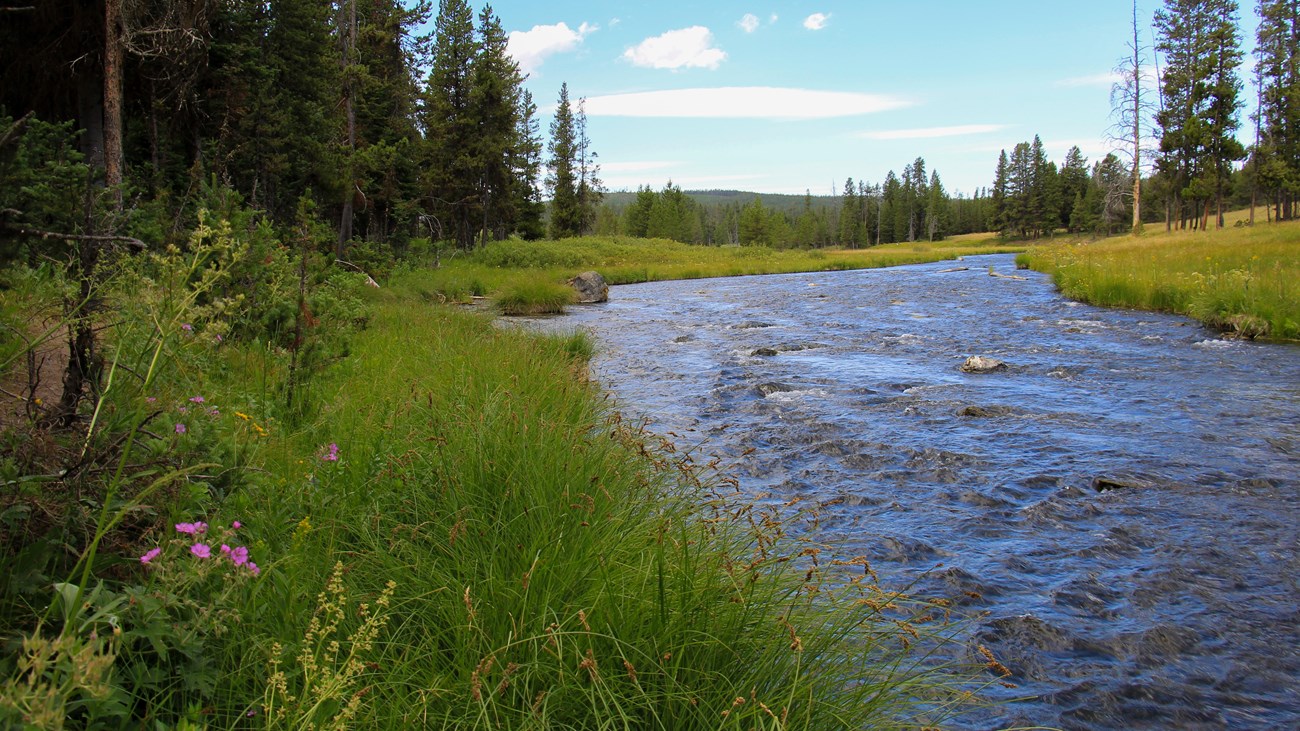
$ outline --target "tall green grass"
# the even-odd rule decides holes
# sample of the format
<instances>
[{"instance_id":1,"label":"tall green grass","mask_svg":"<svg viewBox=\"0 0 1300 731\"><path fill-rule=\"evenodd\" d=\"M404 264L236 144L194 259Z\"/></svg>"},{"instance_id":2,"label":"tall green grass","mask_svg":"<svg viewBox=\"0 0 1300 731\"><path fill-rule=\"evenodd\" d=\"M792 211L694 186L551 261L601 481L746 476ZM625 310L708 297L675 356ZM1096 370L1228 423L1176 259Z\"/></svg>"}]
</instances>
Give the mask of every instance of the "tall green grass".
<instances>
[{"instance_id":1,"label":"tall green grass","mask_svg":"<svg viewBox=\"0 0 1300 731\"><path fill-rule=\"evenodd\" d=\"M1095 304L1173 312L1191 316L1211 326L1244 336L1300 340L1300 221L1277 224L1261 224L1200 232L1179 232L1038 247L1021 256L1021 261L1038 270L1051 273L1056 284L1066 296Z\"/></svg>"},{"instance_id":2,"label":"tall green grass","mask_svg":"<svg viewBox=\"0 0 1300 731\"><path fill-rule=\"evenodd\" d=\"M256 687L256 657L301 644L314 595L303 587L320 586L339 560L350 592L372 600L395 581L387 629L365 659L367 696L357 721L367 728L863 728L935 722L967 699L970 677L925 667L922 632L939 642L943 631L914 621L943 615L942 603L915 602L880 589L864 561L839 561L825 547L784 536L790 516L740 500L719 475L620 419L585 376L586 337L541 337L492 326L489 320L440 308L413 307L397 298L378 303L370 328L356 339L353 359L317 388L325 405L318 420L267 457L270 473L292 476L241 494L238 511L261 524L259 551L271 556L262 593L252 610L264 619L237 626L230 647L257 649L227 659L249 691ZM338 443L341 460L327 463L311 455L314 444Z\"/></svg>"}]
</instances>

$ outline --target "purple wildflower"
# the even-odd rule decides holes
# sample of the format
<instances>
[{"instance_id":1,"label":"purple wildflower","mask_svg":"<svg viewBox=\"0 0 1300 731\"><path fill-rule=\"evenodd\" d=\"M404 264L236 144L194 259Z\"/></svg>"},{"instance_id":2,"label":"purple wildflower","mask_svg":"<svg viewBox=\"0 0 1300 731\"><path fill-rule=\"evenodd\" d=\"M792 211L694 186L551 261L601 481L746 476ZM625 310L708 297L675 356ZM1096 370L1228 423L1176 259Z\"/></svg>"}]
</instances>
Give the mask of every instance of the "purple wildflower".
<instances>
[{"instance_id":1,"label":"purple wildflower","mask_svg":"<svg viewBox=\"0 0 1300 731\"><path fill-rule=\"evenodd\" d=\"M204 397L200 395L192 397L188 401L195 403L204 403L205 401Z\"/></svg>"},{"instance_id":2,"label":"purple wildflower","mask_svg":"<svg viewBox=\"0 0 1300 731\"><path fill-rule=\"evenodd\" d=\"M157 401L157 397L149 396L145 399L147 403L154 403Z\"/></svg>"},{"instance_id":3,"label":"purple wildflower","mask_svg":"<svg viewBox=\"0 0 1300 731\"><path fill-rule=\"evenodd\" d=\"M201 543L193 545L190 550L193 555L205 559L210 557L211 553L211 549L208 545Z\"/></svg>"},{"instance_id":4,"label":"purple wildflower","mask_svg":"<svg viewBox=\"0 0 1300 731\"><path fill-rule=\"evenodd\" d=\"M241 566L249 563L248 556L248 551L247 547L241 546L237 546L231 550L229 555L233 563L237 566Z\"/></svg>"},{"instance_id":5,"label":"purple wildflower","mask_svg":"<svg viewBox=\"0 0 1300 731\"><path fill-rule=\"evenodd\" d=\"M163 550L159 547L155 547L140 557L140 562L143 564L148 564L160 555Z\"/></svg>"},{"instance_id":6,"label":"purple wildflower","mask_svg":"<svg viewBox=\"0 0 1300 731\"><path fill-rule=\"evenodd\" d=\"M327 452L320 456L323 461L332 461L330 462L338 461L339 457L339 446L335 443L330 443L327 448Z\"/></svg>"},{"instance_id":7,"label":"purple wildflower","mask_svg":"<svg viewBox=\"0 0 1300 731\"><path fill-rule=\"evenodd\" d=\"M186 332L193 332L193 326L188 323L184 323L181 325L181 329Z\"/></svg>"},{"instance_id":8,"label":"purple wildflower","mask_svg":"<svg viewBox=\"0 0 1300 731\"><path fill-rule=\"evenodd\" d=\"M231 523L231 528L236 530L241 528L242 527L242 523L240 521L236 520Z\"/></svg>"},{"instance_id":9,"label":"purple wildflower","mask_svg":"<svg viewBox=\"0 0 1300 731\"><path fill-rule=\"evenodd\" d=\"M183 423L175 423L175 432L178 434L185 434L187 431L187 426Z\"/></svg>"},{"instance_id":10,"label":"purple wildflower","mask_svg":"<svg viewBox=\"0 0 1300 731\"><path fill-rule=\"evenodd\" d=\"M260 568L253 562L250 561L245 565L252 575L256 576L260 574Z\"/></svg>"},{"instance_id":11,"label":"purple wildflower","mask_svg":"<svg viewBox=\"0 0 1300 731\"><path fill-rule=\"evenodd\" d=\"M197 533L197 529L194 523L179 523L175 525L175 530L180 533L193 535Z\"/></svg>"}]
</instances>

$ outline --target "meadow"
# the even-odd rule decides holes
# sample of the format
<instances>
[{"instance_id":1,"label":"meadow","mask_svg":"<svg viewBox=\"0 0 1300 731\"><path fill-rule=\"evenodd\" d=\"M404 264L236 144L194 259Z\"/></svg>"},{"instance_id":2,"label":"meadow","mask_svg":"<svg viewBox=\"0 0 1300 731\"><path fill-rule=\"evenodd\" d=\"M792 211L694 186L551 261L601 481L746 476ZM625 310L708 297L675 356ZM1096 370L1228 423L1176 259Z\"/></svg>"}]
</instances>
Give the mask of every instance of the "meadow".
<instances>
[{"instance_id":1,"label":"meadow","mask_svg":"<svg viewBox=\"0 0 1300 731\"><path fill-rule=\"evenodd\" d=\"M505 314L531 314L562 311L570 296L563 282L584 270L596 270L611 284L712 277L873 268L946 260L969 255L1023 251L1024 245L1008 245L988 235L948 241L891 244L863 249L805 250L744 246L711 247L685 244L669 240L610 237L586 237L561 241L524 242L513 240L491 243L472 254L441 258L439 267L404 280L404 284L425 298L437 301L469 302L476 296L491 298Z\"/></svg>"},{"instance_id":2,"label":"meadow","mask_svg":"<svg viewBox=\"0 0 1300 731\"><path fill-rule=\"evenodd\" d=\"M1036 245L1017 258L1022 264L1049 274L1065 296L1098 305L1172 312L1190 316L1210 326L1241 337L1300 340L1300 222L1258 223L1251 225L1239 224L1215 231L1151 231L1140 237L1123 236L1095 241L1069 241ZM1242 221L1240 213L1233 220Z\"/></svg>"}]
</instances>

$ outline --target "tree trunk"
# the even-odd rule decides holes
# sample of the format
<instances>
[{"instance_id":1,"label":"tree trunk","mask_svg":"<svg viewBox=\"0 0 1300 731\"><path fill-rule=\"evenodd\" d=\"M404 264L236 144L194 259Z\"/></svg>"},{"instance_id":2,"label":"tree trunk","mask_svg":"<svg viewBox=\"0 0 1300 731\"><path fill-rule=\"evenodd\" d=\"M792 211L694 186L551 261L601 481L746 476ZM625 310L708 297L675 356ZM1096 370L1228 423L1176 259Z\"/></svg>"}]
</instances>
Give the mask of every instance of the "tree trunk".
<instances>
[{"instance_id":1,"label":"tree trunk","mask_svg":"<svg viewBox=\"0 0 1300 731\"><path fill-rule=\"evenodd\" d=\"M121 0L105 0L104 79L104 162L105 184L109 189L115 209L120 212L123 207L122 189L123 175L122 124L122 75L123 55L121 31Z\"/></svg>"},{"instance_id":2,"label":"tree trunk","mask_svg":"<svg viewBox=\"0 0 1300 731\"><path fill-rule=\"evenodd\" d=\"M336 247L336 260L345 261L346 248L353 235L355 173L353 169L353 161L356 144L356 135L355 90L352 76L357 34L356 0L350 0L347 10L340 9L340 21L346 26L340 29L340 36L343 42L343 90L346 126L346 150L347 162L345 166L346 175L338 240Z\"/></svg>"}]
</instances>

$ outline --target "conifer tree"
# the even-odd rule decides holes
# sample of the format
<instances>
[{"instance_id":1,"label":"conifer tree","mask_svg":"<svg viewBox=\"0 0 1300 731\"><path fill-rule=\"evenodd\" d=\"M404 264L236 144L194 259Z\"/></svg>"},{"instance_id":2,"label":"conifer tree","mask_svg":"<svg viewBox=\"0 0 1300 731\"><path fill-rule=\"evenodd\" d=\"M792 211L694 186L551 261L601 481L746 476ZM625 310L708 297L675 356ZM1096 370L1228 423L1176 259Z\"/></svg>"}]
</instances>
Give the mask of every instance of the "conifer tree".
<instances>
[{"instance_id":1,"label":"conifer tree","mask_svg":"<svg viewBox=\"0 0 1300 731\"><path fill-rule=\"evenodd\" d=\"M582 231L584 219L581 203L578 196L578 172L576 164L578 150L573 111L570 105L567 83L563 83L561 88L554 118L551 123L548 168L546 183L551 199L549 236L556 239L578 236Z\"/></svg>"},{"instance_id":2,"label":"conifer tree","mask_svg":"<svg viewBox=\"0 0 1300 731\"><path fill-rule=\"evenodd\" d=\"M444 222L457 246L463 249L472 247L479 222L475 217L480 193L478 181L481 166L478 160L477 120L471 110L472 65L479 48L474 38L473 15L466 0L441 0L435 26L432 65L425 88L421 118L428 154L425 164L425 198L434 216Z\"/></svg>"},{"instance_id":3,"label":"conifer tree","mask_svg":"<svg viewBox=\"0 0 1300 731\"><path fill-rule=\"evenodd\" d=\"M577 199L582 218L581 234L589 234L593 228L597 210L603 197L604 187L599 175L598 155L593 151L587 132L587 119L584 99L579 100L574 123L576 152L577 184Z\"/></svg>"},{"instance_id":4,"label":"conifer tree","mask_svg":"<svg viewBox=\"0 0 1300 731\"><path fill-rule=\"evenodd\" d=\"M1255 58L1255 65L1259 94L1257 121L1259 133L1251 164L1258 184L1271 194L1277 220L1290 220L1296 216L1296 201L1300 191L1300 52L1300 0L1260 0L1257 9L1259 20Z\"/></svg>"},{"instance_id":5,"label":"conifer tree","mask_svg":"<svg viewBox=\"0 0 1300 731\"><path fill-rule=\"evenodd\" d=\"M849 248L857 248L862 242L863 219L862 221L863 203L852 177L848 177L845 182L839 215L838 240L840 245Z\"/></svg>"}]
</instances>

